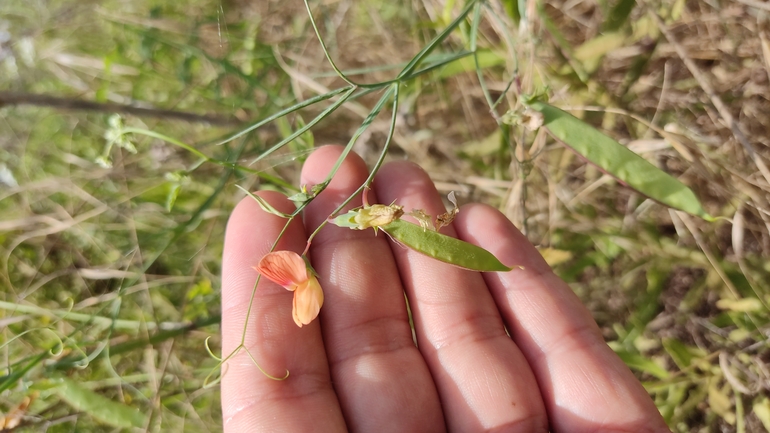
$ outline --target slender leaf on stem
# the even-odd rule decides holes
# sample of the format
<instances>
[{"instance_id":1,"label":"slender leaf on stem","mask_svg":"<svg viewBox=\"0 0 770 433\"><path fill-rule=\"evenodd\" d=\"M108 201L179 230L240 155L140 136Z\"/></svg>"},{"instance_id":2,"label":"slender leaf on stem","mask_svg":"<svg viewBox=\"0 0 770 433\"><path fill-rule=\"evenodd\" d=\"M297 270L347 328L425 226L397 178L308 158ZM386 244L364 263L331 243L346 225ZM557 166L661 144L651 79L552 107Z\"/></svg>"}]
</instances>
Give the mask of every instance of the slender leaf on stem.
<instances>
[{"instance_id":1,"label":"slender leaf on stem","mask_svg":"<svg viewBox=\"0 0 770 433\"><path fill-rule=\"evenodd\" d=\"M356 75L360 75L369 73L386 71L390 70L403 69L408 64L408 60L403 62L358 68L346 69L342 71L346 76ZM434 63L443 60L452 54L440 53L432 54L425 58L424 61ZM313 78L327 78L337 76L336 72L330 71L332 72L322 72L316 73L309 75ZM386 85L391 83L389 82L375 83L377 84Z\"/></svg>"},{"instance_id":2,"label":"slender leaf on stem","mask_svg":"<svg viewBox=\"0 0 770 433\"><path fill-rule=\"evenodd\" d=\"M216 145L221 145L231 141L255 130L266 124L300 109L328 99L347 91L355 87L349 86L345 86L314 97L293 105L270 116L250 126L227 138L221 141L216 143Z\"/></svg>"},{"instance_id":3,"label":"slender leaf on stem","mask_svg":"<svg viewBox=\"0 0 770 433\"><path fill-rule=\"evenodd\" d=\"M458 61L472 55L473 53L469 51L463 51L453 54L441 61L430 64L400 79L400 83L411 80L418 76L423 75L429 72L441 68L445 68L439 73L440 78L447 78L465 71L463 63L460 63L459 67L452 68L447 65ZM394 82L399 82L399 80L394 80Z\"/></svg>"},{"instance_id":4,"label":"slender leaf on stem","mask_svg":"<svg viewBox=\"0 0 770 433\"><path fill-rule=\"evenodd\" d=\"M262 210L266 212L277 216L283 218L291 218L291 215L282 212L276 209L268 202L262 198L252 193L239 185L236 185L238 188L258 203Z\"/></svg>"},{"instance_id":5,"label":"slender leaf on stem","mask_svg":"<svg viewBox=\"0 0 770 433\"><path fill-rule=\"evenodd\" d=\"M397 79L400 80L409 75L410 75L423 59L429 54L444 40L449 36L454 29L462 23L473 8L477 1L469 1L458 17L454 20L416 55L404 68L398 75Z\"/></svg>"},{"instance_id":6,"label":"slender leaf on stem","mask_svg":"<svg viewBox=\"0 0 770 433\"><path fill-rule=\"evenodd\" d=\"M471 51L462 51L455 53L445 53L428 56L425 61L431 60L429 64L423 68L412 72L403 77L371 84L362 84L358 86L362 89L366 89L366 92L373 92L381 89L394 83L401 83L412 80L429 72L439 69L473 54ZM469 63L467 65L462 63L454 68L447 68L441 71L440 78L447 78L472 69L473 65ZM502 58L494 53L488 52L481 52L481 64L492 66L500 64ZM350 99L351 101L356 99L367 93L362 93L354 94Z\"/></svg>"},{"instance_id":7,"label":"slender leaf on stem","mask_svg":"<svg viewBox=\"0 0 770 433\"><path fill-rule=\"evenodd\" d=\"M179 140L154 131L138 128L127 127L121 130L124 134L131 133L144 135L162 140L182 148L199 157L204 161L254 174L273 184L281 186L291 190L297 190L293 185L277 177L268 174L261 171L252 169L248 167L241 166L232 162L225 161L210 157L198 150L194 147ZM201 163L196 163L194 167L199 167Z\"/></svg>"},{"instance_id":8,"label":"slender leaf on stem","mask_svg":"<svg viewBox=\"0 0 770 433\"><path fill-rule=\"evenodd\" d=\"M383 148L379 157L372 169L366 181L359 189L356 194L361 190L370 186L379 169L383 163L390 146L395 130L398 113L400 90L400 86L395 84L394 91L392 113L389 129Z\"/></svg>"},{"instance_id":9,"label":"slender leaf on stem","mask_svg":"<svg viewBox=\"0 0 770 433\"><path fill-rule=\"evenodd\" d=\"M371 124L383 108L385 104L396 91L398 84L395 83L390 86L370 112L369 114L356 131L349 141L329 174L322 184L326 185L332 179L357 140L366 130Z\"/></svg>"},{"instance_id":10,"label":"slender leaf on stem","mask_svg":"<svg viewBox=\"0 0 770 433\"><path fill-rule=\"evenodd\" d=\"M660 169L608 136L572 115L546 103L535 101L529 103L528 107L543 114L543 125L557 138L592 163L621 182L652 199L668 206L702 218L709 221L715 220L703 208L693 191L678 180Z\"/></svg>"},{"instance_id":11,"label":"slender leaf on stem","mask_svg":"<svg viewBox=\"0 0 770 433\"><path fill-rule=\"evenodd\" d=\"M4 392L14 386L33 368L41 363L51 354L51 350L45 350L27 360L26 364L16 369L10 370L9 366L5 367L11 371L6 375L0 377L0 392Z\"/></svg>"},{"instance_id":12,"label":"slender leaf on stem","mask_svg":"<svg viewBox=\"0 0 770 433\"><path fill-rule=\"evenodd\" d=\"M413 58L406 65L395 79L371 84L353 82L336 64L328 51L326 44L318 28L314 17L310 8L308 0L304 0L310 21L322 49L327 59L334 71L339 77L350 85L355 87L370 88L381 88L392 83L405 81L424 58L431 53L433 49L445 39L465 18L471 10L474 4L480 5L481 1L469 1L466 6L457 18L453 21Z\"/></svg>"},{"instance_id":13,"label":"slender leaf on stem","mask_svg":"<svg viewBox=\"0 0 770 433\"><path fill-rule=\"evenodd\" d=\"M328 51L325 41L321 35L316 23L309 4L308 0L303 0L312 26L323 51L328 61L333 69L340 78L352 86L361 86L361 84L356 83L351 80L339 69Z\"/></svg>"},{"instance_id":14,"label":"slender leaf on stem","mask_svg":"<svg viewBox=\"0 0 770 433\"><path fill-rule=\"evenodd\" d=\"M477 3L474 9L473 19L470 38L470 48L473 53L474 65L478 80L486 101L490 108L490 112L498 123L500 123L500 116L495 112L494 104L482 72L479 59L479 54L477 50L477 43L478 31L481 18L480 15L481 7L481 3Z\"/></svg>"},{"instance_id":15,"label":"slender leaf on stem","mask_svg":"<svg viewBox=\"0 0 770 433\"><path fill-rule=\"evenodd\" d=\"M253 164L265 158L274 152L303 134L334 111L350 98L353 93L356 89L355 87L351 87L348 91L343 94L338 101L331 105L309 122L284 139L261 154L250 163Z\"/></svg>"},{"instance_id":16,"label":"slender leaf on stem","mask_svg":"<svg viewBox=\"0 0 770 433\"><path fill-rule=\"evenodd\" d=\"M491 68L497 66L504 66L506 61L503 55L497 52L486 50L479 50L476 52L462 52L463 56L452 64L441 69L439 77L445 79L463 73L476 70L476 61L472 59L462 59L467 56L478 56L478 63L481 69Z\"/></svg>"},{"instance_id":17,"label":"slender leaf on stem","mask_svg":"<svg viewBox=\"0 0 770 433\"><path fill-rule=\"evenodd\" d=\"M365 189L369 187L387 155L394 132L398 115L399 95L400 86L397 84L393 86L394 90L392 113L389 130L382 150L378 159L365 182L363 183L345 200L330 214L329 218L336 216L351 200ZM308 238L308 247L313 239L321 229L325 226L329 219L320 224L316 229Z\"/></svg>"}]
</instances>

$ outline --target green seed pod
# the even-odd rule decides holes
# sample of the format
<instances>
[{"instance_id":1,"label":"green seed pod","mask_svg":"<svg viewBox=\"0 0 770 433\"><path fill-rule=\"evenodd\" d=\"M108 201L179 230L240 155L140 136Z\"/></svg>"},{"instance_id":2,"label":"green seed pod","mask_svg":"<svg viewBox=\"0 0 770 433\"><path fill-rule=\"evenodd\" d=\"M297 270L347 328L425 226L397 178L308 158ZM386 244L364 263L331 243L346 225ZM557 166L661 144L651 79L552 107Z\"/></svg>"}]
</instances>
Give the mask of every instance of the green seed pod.
<instances>
[{"instance_id":1,"label":"green seed pod","mask_svg":"<svg viewBox=\"0 0 770 433\"><path fill-rule=\"evenodd\" d=\"M419 226L399 219L380 227L385 232L398 242L416 251L443 262L467 269L485 272L493 271L506 272L514 268L503 265L493 254L482 248L461 240L430 230L425 230Z\"/></svg>"},{"instance_id":2,"label":"green seed pod","mask_svg":"<svg viewBox=\"0 0 770 433\"><path fill-rule=\"evenodd\" d=\"M529 108L543 114L543 125L557 138L583 157L624 184L644 195L665 205L711 221L716 220L705 211L694 192L676 178L668 174L608 136L574 116L544 102L534 100L529 103Z\"/></svg>"}]
</instances>

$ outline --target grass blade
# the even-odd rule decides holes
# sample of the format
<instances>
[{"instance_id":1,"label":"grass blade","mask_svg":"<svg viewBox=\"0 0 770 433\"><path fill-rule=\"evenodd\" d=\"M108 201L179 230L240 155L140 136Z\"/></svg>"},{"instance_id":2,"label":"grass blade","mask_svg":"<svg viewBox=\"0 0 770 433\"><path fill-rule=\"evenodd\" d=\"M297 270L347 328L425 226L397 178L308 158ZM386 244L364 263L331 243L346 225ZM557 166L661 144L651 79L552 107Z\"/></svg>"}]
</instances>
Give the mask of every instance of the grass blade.
<instances>
[{"instance_id":1,"label":"grass blade","mask_svg":"<svg viewBox=\"0 0 770 433\"><path fill-rule=\"evenodd\" d=\"M659 379L666 379L670 376L667 370L643 355L620 350L615 352L624 362L631 369L647 373Z\"/></svg>"}]
</instances>

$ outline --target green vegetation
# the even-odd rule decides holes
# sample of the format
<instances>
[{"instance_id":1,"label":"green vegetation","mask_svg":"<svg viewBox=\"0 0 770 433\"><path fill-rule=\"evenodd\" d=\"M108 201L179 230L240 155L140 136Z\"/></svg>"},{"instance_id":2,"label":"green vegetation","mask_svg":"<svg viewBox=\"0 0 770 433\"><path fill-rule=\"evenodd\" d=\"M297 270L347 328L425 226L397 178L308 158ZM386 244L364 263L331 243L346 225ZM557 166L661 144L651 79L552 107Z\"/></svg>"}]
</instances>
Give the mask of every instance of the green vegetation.
<instances>
[{"instance_id":1,"label":"green vegetation","mask_svg":"<svg viewBox=\"0 0 770 433\"><path fill-rule=\"evenodd\" d=\"M456 191L461 202L482 201L499 207L515 222L590 308L611 346L640 377L674 431L770 431L769 305L770 171L766 166L770 107L770 29L766 4L752 0L695 2L606 0L354 2L244 1L153 2L4 0L0 5L0 315L3 370L0 378L2 425L26 431L220 430L218 389L203 384L218 362L206 353L205 339L218 352L219 280L223 232L230 211L248 190L271 188L295 195L300 207L318 191L300 191L297 168L316 144L345 143L376 167L389 158L408 158L425 166L442 192ZM707 221L666 207L660 202L711 220Z\"/></svg>"}]
</instances>

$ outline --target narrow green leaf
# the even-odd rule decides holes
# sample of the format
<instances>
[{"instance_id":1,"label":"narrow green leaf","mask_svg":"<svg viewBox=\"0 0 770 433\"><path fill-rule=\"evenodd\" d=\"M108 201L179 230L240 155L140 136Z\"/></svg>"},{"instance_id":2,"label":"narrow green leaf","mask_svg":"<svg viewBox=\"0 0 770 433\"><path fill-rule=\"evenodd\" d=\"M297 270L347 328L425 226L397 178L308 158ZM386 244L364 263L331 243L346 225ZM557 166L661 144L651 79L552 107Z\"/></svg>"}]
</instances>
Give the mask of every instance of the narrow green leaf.
<instances>
[{"instance_id":1,"label":"narrow green leaf","mask_svg":"<svg viewBox=\"0 0 770 433\"><path fill-rule=\"evenodd\" d=\"M94 392L71 380L67 379L63 379L62 385L56 389L58 394L64 401L77 410L87 413L100 422L121 428L142 427L146 425L146 416L137 409L128 406L114 401Z\"/></svg>"},{"instance_id":2,"label":"narrow green leaf","mask_svg":"<svg viewBox=\"0 0 770 433\"><path fill-rule=\"evenodd\" d=\"M617 4L610 11L607 18L603 24L603 30L609 32L616 31L623 27L628 20L628 18L633 9L636 5L636 0L619 0Z\"/></svg>"},{"instance_id":3,"label":"narrow green leaf","mask_svg":"<svg viewBox=\"0 0 770 433\"><path fill-rule=\"evenodd\" d=\"M26 374L50 355L51 351L47 350L44 350L37 355L31 358L27 363L20 367L12 370L7 367L9 372L8 374L0 377L0 392L4 392L14 386L23 379Z\"/></svg>"},{"instance_id":4,"label":"narrow green leaf","mask_svg":"<svg viewBox=\"0 0 770 433\"><path fill-rule=\"evenodd\" d=\"M312 26L323 51L328 61L332 67L339 77L352 86L360 86L360 84L352 81L338 68L327 48L326 42L324 40L318 28L313 14L310 7L308 0L303 0Z\"/></svg>"},{"instance_id":5,"label":"narrow green leaf","mask_svg":"<svg viewBox=\"0 0 770 433\"><path fill-rule=\"evenodd\" d=\"M474 71L476 66L473 58L464 58L449 64L441 70L439 74L440 78L447 78L466 72ZM505 65L505 58L499 53L487 50L477 52L479 67L482 69L490 68L496 66Z\"/></svg>"},{"instance_id":6,"label":"narrow green leaf","mask_svg":"<svg viewBox=\"0 0 770 433\"><path fill-rule=\"evenodd\" d=\"M249 191L239 185L235 185L250 197L256 201L263 211L284 218L290 219L291 215L282 212L276 209L265 200L260 197L255 195Z\"/></svg>"},{"instance_id":7,"label":"narrow green leaf","mask_svg":"<svg viewBox=\"0 0 770 433\"><path fill-rule=\"evenodd\" d=\"M693 360L696 356L693 354L689 347L680 341L672 338L664 338L662 341L663 347L680 369L687 369L692 364Z\"/></svg>"},{"instance_id":8,"label":"narrow green leaf","mask_svg":"<svg viewBox=\"0 0 770 433\"><path fill-rule=\"evenodd\" d=\"M416 55L408 63L397 76L398 81L411 74L424 59L427 56L442 42L447 38L452 31L464 21L475 5L476 1L468 1L466 5L459 15L441 32L437 35Z\"/></svg>"},{"instance_id":9,"label":"narrow green leaf","mask_svg":"<svg viewBox=\"0 0 770 433\"><path fill-rule=\"evenodd\" d=\"M306 132L316 124L327 117L349 99L356 89L354 86L346 92L334 103L328 107L308 123L301 127L261 154L251 162L252 165L268 156L288 143L289 143Z\"/></svg>"},{"instance_id":10,"label":"narrow green leaf","mask_svg":"<svg viewBox=\"0 0 770 433\"><path fill-rule=\"evenodd\" d=\"M331 91L300 102L269 116L230 136L223 140L216 143L216 145L222 145L247 134L273 121L286 115L306 107L333 97L337 95L351 90L352 86L346 86Z\"/></svg>"},{"instance_id":11,"label":"narrow green leaf","mask_svg":"<svg viewBox=\"0 0 770 433\"><path fill-rule=\"evenodd\" d=\"M397 102L398 94L398 83L392 84L375 105L359 127L355 132L344 149L330 172L322 183L324 185L328 185L328 184L336 173L360 136L365 132L377 116L382 110L386 102L395 94L395 99Z\"/></svg>"},{"instance_id":12,"label":"narrow green leaf","mask_svg":"<svg viewBox=\"0 0 770 433\"><path fill-rule=\"evenodd\" d=\"M613 139L572 115L546 103L535 101L529 104L530 108L543 114L543 124L553 135L589 161L621 182L652 199L668 206L713 222L713 217L706 213L693 191L677 179L661 170Z\"/></svg>"},{"instance_id":13,"label":"narrow green leaf","mask_svg":"<svg viewBox=\"0 0 770 433\"><path fill-rule=\"evenodd\" d=\"M514 268L505 266L492 254L483 248L431 230L425 230L419 226L402 220L397 220L380 228L400 243L414 250L443 262L467 269L485 272L491 271L506 272Z\"/></svg>"},{"instance_id":14,"label":"narrow green leaf","mask_svg":"<svg viewBox=\"0 0 770 433\"><path fill-rule=\"evenodd\" d=\"M629 368L647 373L659 379L665 379L669 377L669 373L661 366L650 359L640 354L632 353L624 350L620 350L615 352Z\"/></svg>"},{"instance_id":15,"label":"narrow green leaf","mask_svg":"<svg viewBox=\"0 0 770 433\"><path fill-rule=\"evenodd\" d=\"M307 150L314 148L315 146L314 136L311 130L307 129L303 134L299 136L297 141L300 146L296 151L300 151ZM296 120L298 128L305 128L306 124L302 116L298 114Z\"/></svg>"},{"instance_id":16,"label":"narrow green leaf","mask_svg":"<svg viewBox=\"0 0 770 433\"><path fill-rule=\"evenodd\" d=\"M521 14L519 10L519 0L503 0L502 2L505 10L511 18L516 26L518 26L521 19Z\"/></svg>"}]
</instances>

